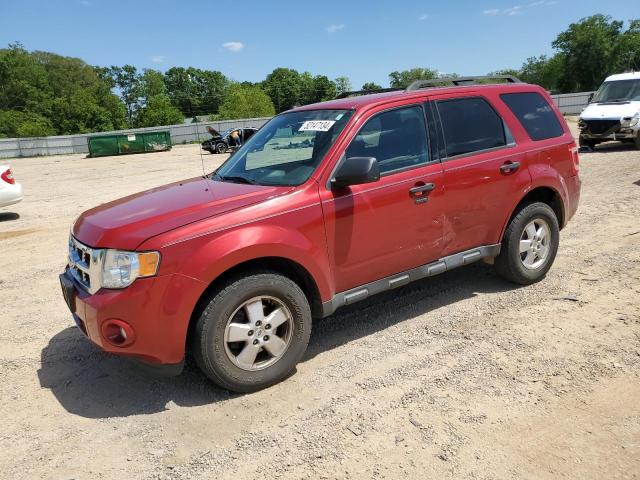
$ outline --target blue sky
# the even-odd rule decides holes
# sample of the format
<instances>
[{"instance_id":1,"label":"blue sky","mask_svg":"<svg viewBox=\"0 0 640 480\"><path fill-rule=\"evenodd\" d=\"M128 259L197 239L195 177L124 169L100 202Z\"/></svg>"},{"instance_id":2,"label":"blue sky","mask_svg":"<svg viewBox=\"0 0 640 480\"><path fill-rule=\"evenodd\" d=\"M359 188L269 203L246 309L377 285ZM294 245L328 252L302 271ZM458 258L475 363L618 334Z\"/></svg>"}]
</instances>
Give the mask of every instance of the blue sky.
<instances>
[{"instance_id":1,"label":"blue sky","mask_svg":"<svg viewBox=\"0 0 640 480\"><path fill-rule=\"evenodd\" d=\"M462 0L436 1L396 0L392 1L334 0L297 1L251 0L217 2L202 0L0 0L0 46L19 40L28 50L38 49L81 58L91 64L104 66L129 63L141 68L167 69L173 66L190 66L219 70L235 80L259 81L275 67L283 66L331 77L348 76L356 88L369 80L387 86L389 72L419 66L470 75L480 74L499 69L520 66L527 57L551 52L551 40L570 23L595 13L609 14L620 21L640 16L640 0ZM229 9L233 3L240 5L234 13Z\"/></svg>"}]
</instances>

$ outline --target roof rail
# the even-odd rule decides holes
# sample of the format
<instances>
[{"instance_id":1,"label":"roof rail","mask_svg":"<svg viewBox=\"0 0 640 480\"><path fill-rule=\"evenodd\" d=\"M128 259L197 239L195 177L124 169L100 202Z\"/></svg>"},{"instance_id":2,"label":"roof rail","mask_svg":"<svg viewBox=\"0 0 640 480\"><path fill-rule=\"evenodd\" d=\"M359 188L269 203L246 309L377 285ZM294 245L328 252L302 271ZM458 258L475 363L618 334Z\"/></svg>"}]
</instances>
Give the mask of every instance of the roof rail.
<instances>
[{"instance_id":1,"label":"roof rail","mask_svg":"<svg viewBox=\"0 0 640 480\"><path fill-rule=\"evenodd\" d=\"M388 92L395 91L399 91L404 90L401 88L380 88L382 89L369 90L347 91L342 93L335 97L337 99L347 98L349 97L363 95Z\"/></svg>"},{"instance_id":2,"label":"roof rail","mask_svg":"<svg viewBox=\"0 0 640 480\"><path fill-rule=\"evenodd\" d=\"M444 83L450 83L456 86L461 86L477 84L479 80L506 80L506 83L522 83L518 78L508 75L488 75L486 76L451 77L438 78L427 80L417 80L413 82L407 87L405 91L413 91L424 88L430 88L439 86Z\"/></svg>"}]
</instances>

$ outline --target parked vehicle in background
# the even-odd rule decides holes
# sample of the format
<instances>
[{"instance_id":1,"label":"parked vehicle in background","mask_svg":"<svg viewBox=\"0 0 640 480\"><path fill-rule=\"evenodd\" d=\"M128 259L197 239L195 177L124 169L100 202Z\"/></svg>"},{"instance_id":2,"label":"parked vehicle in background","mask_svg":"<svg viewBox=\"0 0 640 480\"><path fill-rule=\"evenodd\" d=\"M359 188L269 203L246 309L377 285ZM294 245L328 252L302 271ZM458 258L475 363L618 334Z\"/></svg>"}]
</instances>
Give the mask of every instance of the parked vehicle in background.
<instances>
[{"instance_id":1,"label":"parked vehicle in background","mask_svg":"<svg viewBox=\"0 0 640 480\"><path fill-rule=\"evenodd\" d=\"M0 165L0 208L12 205L20 202L23 198L23 190L21 184L17 183L14 178L11 169L9 165Z\"/></svg>"},{"instance_id":2,"label":"parked vehicle in background","mask_svg":"<svg viewBox=\"0 0 640 480\"><path fill-rule=\"evenodd\" d=\"M579 125L580 131L579 144L593 149L599 143L609 141L621 141L627 143L634 143L636 148L640 150L640 72L613 75L608 77L594 95L590 103L580 115Z\"/></svg>"},{"instance_id":3,"label":"parked vehicle in background","mask_svg":"<svg viewBox=\"0 0 640 480\"><path fill-rule=\"evenodd\" d=\"M382 292L480 260L495 264L498 274L520 285L540 281L551 267L559 245L559 231L575 214L580 194L579 161L576 144L560 112L544 89L508 78L510 83L477 85L469 78L448 79L454 87L434 88L433 82L419 81L404 90L342 98L297 108L274 117L211 175L172 184L108 203L83 213L73 225L69 241L68 266L60 278L64 297L78 326L87 337L108 352L127 355L175 373L180 371L188 349L209 379L230 390L248 392L269 386L289 376L302 358L310 337L312 318L328 316L338 309Z\"/></svg>"},{"instance_id":4,"label":"parked vehicle in background","mask_svg":"<svg viewBox=\"0 0 640 480\"><path fill-rule=\"evenodd\" d=\"M234 128L226 130L220 133L211 127L208 127L208 131L212 136L212 138L202 142L202 148L207 151L220 154L225 153L230 149L236 149L254 135L258 129L254 128ZM235 139L239 137L239 142Z\"/></svg>"}]
</instances>

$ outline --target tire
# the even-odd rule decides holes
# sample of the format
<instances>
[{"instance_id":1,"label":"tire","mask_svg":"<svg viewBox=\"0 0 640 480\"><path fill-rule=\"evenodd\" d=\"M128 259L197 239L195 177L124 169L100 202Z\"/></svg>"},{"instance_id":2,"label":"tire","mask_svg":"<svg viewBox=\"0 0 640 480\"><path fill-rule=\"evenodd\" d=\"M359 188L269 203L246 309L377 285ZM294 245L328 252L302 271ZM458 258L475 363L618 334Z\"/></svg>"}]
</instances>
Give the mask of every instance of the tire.
<instances>
[{"instance_id":1,"label":"tire","mask_svg":"<svg viewBox=\"0 0 640 480\"><path fill-rule=\"evenodd\" d=\"M229 148L227 144L223 142L220 142L215 145L215 152L219 154L225 154L228 149Z\"/></svg>"},{"instance_id":2,"label":"tire","mask_svg":"<svg viewBox=\"0 0 640 480\"><path fill-rule=\"evenodd\" d=\"M638 132L638 134L633 141L634 144L636 149L639 150L640 150L640 132Z\"/></svg>"},{"instance_id":3,"label":"tire","mask_svg":"<svg viewBox=\"0 0 640 480\"><path fill-rule=\"evenodd\" d=\"M597 143L596 141L587 139L582 136L579 136L579 146L583 147L587 147L591 149L592 150L594 150Z\"/></svg>"},{"instance_id":4,"label":"tire","mask_svg":"<svg viewBox=\"0 0 640 480\"><path fill-rule=\"evenodd\" d=\"M266 271L234 278L212 293L197 321L192 339L192 353L199 367L207 377L220 386L229 390L242 393L253 392L278 383L293 373L297 364L302 358L309 342L312 319L308 300L298 285L288 278L274 272ZM282 321L275 328L269 324L270 319L275 323ZM251 361L252 352L257 353ZM276 356L271 352L282 352Z\"/></svg>"},{"instance_id":5,"label":"tire","mask_svg":"<svg viewBox=\"0 0 640 480\"><path fill-rule=\"evenodd\" d=\"M495 261L495 267L498 274L509 281L523 285L528 285L540 281L546 274L551 267L556 256L559 244L559 227L558 220L552 208L545 203L535 202L522 207L511 220L505 232L502 242L501 251ZM525 252L520 251L521 244L524 249L527 245L531 246ZM544 235L538 240L538 236L541 231ZM530 230L532 225L535 230ZM531 234L535 231L535 235Z\"/></svg>"}]
</instances>

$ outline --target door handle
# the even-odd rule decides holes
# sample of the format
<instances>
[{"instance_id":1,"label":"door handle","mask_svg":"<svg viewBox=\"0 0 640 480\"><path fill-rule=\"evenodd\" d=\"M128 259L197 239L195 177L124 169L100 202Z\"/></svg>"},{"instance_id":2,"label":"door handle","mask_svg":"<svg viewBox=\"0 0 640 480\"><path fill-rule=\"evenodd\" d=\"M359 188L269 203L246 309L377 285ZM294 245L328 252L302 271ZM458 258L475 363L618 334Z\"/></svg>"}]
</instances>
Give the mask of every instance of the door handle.
<instances>
[{"instance_id":1,"label":"door handle","mask_svg":"<svg viewBox=\"0 0 640 480\"><path fill-rule=\"evenodd\" d=\"M414 198L415 203L418 204L424 203L428 201L428 193L435 189L435 184L431 183L425 184L419 184L413 187L409 190L410 196Z\"/></svg>"},{"instance_id":2,"label":"door handle","mask_svg":"<svg viewBox=\"0 0 640 480\"><path fill-rule=\"evenodd\" d=\"M435 184L431 183L427 183L427 184L415 186L409 190L410 194L413 196L424 193L427 193L435 189Z\"/></svg>"},{"instance_id":3,"label":"door handle","mask_svg":"<svg viewBox=\"0 0 640 480\"><path fill-rule=\"evenodd\" d=\"M505 162L500 168L500 171L505 174L514 172L519 169L520 165L520 161L507 161L509 162Z\"/></svg>"}]
</instances>

